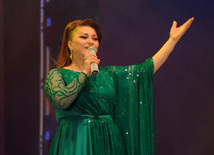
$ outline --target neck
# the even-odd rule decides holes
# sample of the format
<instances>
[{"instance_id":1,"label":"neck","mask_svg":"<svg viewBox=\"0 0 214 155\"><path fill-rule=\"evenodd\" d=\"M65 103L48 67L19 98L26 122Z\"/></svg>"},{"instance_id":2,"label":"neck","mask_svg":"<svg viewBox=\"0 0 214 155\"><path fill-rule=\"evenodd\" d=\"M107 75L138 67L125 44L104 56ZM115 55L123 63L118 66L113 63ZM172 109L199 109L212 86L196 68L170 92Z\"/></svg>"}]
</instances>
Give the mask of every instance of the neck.
<instances>
[{"instance_id":1,"label":"neck","mask_svg":"<svg viewBox=\"0 0 214 155\"><path fill-rule=\"evenodd\" d=\"M84 65L84 61L80 61L80 60L75 59L73 60L72 61L72 62L68 67L73 70L76 71L80 72L83 71Z\"/></svg>"}]
</instances>

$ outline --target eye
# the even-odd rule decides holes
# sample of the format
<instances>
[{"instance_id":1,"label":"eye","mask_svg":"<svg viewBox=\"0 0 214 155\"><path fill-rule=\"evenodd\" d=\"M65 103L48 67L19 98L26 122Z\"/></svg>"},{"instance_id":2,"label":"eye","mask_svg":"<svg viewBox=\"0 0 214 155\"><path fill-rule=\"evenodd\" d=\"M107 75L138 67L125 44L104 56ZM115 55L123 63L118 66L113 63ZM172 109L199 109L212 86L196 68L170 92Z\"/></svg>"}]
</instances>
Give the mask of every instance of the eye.
<instances>
[{"instance_id":1,"label":"eye","mask_svg":"<svg viewBox=\"0 0 214 155\"><path fill-rule=\"evenodd\" d=\"M96 37L92 38L94 41L97 41L98 39L99 38Z\"/></svg>"},{"instance_id":2,"label":"eye","mask_svg":"<svg viewBox=\"0 0 214 155\"><path fill-rule=\"evenodd\" d=\"M80 38L85 39L89 38L86 36L80 36Z\"/></svg>"}]
</instances>

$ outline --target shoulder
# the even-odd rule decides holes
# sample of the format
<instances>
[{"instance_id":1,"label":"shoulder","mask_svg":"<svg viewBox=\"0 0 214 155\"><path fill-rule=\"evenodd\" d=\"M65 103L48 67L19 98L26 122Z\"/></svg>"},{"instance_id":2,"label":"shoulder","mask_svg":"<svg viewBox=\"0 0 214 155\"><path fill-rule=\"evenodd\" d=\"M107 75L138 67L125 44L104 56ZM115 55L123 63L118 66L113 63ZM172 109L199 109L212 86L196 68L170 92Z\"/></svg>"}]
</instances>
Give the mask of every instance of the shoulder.
<instances>
[{"instance_id":1,"label":"shoulder","mask_svg":"<svg viewBox=\"0 0 214 155\"><path fill-rule=\"evenodd\" d=\"M147 59L146 60L146 61L139 65L142 66L139 68L144 69L148 69L153 70L154 68L153 58L149 58Z\"/></svg>"},{"instance_id":2,"label":"shoulder","mask_svg":"<svg viewBox=\"0 0 214 155\"><path fill-rule=\"evenodd\" d=\"M62 74L61 68L57 69L59 68L55 69L57 68L53 69L51 69L48 73L49 76L53 75Z\"/></svg>"},{"instance_id":3,"label":"shoulder","mask_svg":"<svg viewBox=\"0 0 214 155\"><path fill-rule=\"evenodd\" d=\"M48 72L46 80L47 79L50 79L48 80L55 78L62 78L63 76L62 69L60 68L56 68L58 69L52 69Z\"/></svg>"},{"instance_id":4,"label":"shoulder","mask_svg":"<svg viewBox=\"0 0 214 155\"><path fill-rule=\"evenodd\" d=\"M49 74L57 73L60 72L61 68L57 69L59 68L53 68L55 69L51 69L49 72Z\"/></svg>"}]
</instances>

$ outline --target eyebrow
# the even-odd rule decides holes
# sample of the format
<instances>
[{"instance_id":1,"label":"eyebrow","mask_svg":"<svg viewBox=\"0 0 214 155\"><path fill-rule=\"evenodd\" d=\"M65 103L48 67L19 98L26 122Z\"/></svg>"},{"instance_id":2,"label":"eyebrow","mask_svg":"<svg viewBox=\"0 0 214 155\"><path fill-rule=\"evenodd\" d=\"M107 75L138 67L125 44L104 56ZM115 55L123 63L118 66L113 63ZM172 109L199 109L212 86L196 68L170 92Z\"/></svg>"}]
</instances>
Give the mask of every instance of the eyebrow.
<instances>
[{"instance_id":1,"label":"eyebrow","mask_svg":"<svg viewBox=\"0 0 214 155\"><path fill-rule=\"evenodd\" d=\"M88 35L88 33L80 32L80 34ZM92 36L97 36L97 34L93 34Z\"/></svg>"}]
</instances>

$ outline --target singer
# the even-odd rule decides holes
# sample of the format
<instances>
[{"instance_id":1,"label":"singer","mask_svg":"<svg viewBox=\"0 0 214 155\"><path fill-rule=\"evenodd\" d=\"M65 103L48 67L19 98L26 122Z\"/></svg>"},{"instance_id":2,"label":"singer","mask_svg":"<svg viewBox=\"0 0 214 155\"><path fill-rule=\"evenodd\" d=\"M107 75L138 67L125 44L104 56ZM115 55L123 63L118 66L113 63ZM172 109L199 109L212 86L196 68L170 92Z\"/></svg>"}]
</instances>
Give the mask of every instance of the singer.
<instances>
[{"instance_id":1,"label":"singer","mask_svg":"<svg viewBox=\"0 0 214 155\"><path fill-rule=\"evenodd\" d=\"M102 39L102 34L99 25L94 21L89 19L83 20L77 20L72 22L67 25L64 31L61 49L58 60L58 68L50 70L47 76L44 87L44 91L47 97L55 108L56 115L56 119L58 123L58 127L51 143L49 155L154 155L154 149L153 109L153 92L152 88L153 82L153 75L163 64L166 60L176 44L190 26L194 19L193 17L181 26L177 28L177 22L173 21L168 41L163 46L155 55L139 65L121 66L111 66L99 67L99 71L97 75L92 75L92 72L97 69L91 66L94 64L99 65L100 61L95 53L99 50L99 45ZM92 48L95 52L89 52Z\"/></svg>"}]
</instances>

